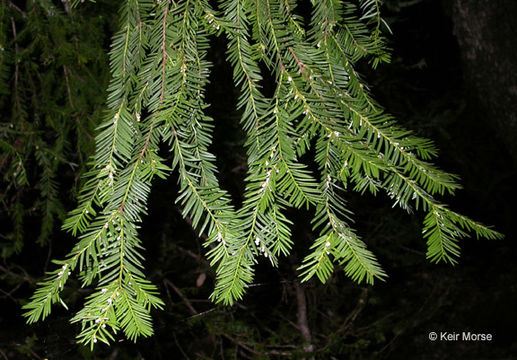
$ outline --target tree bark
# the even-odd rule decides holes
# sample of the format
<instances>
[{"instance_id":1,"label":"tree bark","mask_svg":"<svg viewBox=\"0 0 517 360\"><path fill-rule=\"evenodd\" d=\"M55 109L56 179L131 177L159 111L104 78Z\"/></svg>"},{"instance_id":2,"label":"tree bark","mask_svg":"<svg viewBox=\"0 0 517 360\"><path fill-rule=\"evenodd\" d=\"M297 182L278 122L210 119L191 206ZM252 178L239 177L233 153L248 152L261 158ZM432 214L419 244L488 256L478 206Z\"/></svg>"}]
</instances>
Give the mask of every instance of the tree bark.
<instances>
[{"instance_id":1,"label":"tree bark","mask_svg":"<svg viewBox=\"0 0 517 360\"><path fill-rule=\"evenodd\" d=\"M517 11L517 0L452 0L452 17L454 25L454 32L460 48L464 78L470 94L476 101L480 108L496 130L513 159L517 161L517 72L515 68L517 64Z\"/></svg>"},{"instance_id":2,"label":"tree bark","mask_svg":"<svg viewBox=\"0 0 517 360\"><path fill-rule=\"evenodd\" d=\"M309 353L313 351L314 347L311 342L311 335L310 328L308 323L307 314L307 306L304 289L302 287L300 283L296 280L294 283L296 293L297 305L298 324L304 344L304 351ZM310 356L308 360L314 360L314 356Z\"/></svg>"}]
</instances>

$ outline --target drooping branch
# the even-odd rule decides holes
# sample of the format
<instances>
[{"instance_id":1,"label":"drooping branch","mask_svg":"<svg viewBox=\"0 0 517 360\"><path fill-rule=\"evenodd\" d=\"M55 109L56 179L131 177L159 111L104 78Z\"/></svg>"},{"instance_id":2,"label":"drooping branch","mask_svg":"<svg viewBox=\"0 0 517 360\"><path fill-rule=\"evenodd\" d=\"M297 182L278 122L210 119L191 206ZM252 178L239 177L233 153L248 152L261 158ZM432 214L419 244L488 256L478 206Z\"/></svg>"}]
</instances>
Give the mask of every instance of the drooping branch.
<instances>
[{"instance_id":1,"label":"drooping branch","mask_svg":"<svg viewBox=\"0 0 517 360\"><path fill-rule=\"evenodd\" d=\"M78 269L83 286L96 287L72 321L83 324L78 340L93 347L96 342L114 342L113 332L121 329L130 340L153 334L150 310L164 305L144 273L142 246L138 230L146 213L153 177L167 178L172 171L178 171L179 195L176 200L187 220L203 239L211 266L216 266L216 284L211 299L229 306L240 300L254 279L256 263L265 259L275 266L293 250L292 223L285 215L287 207L314 210L313 230L319 233L300 267L302 282L315 276L324 282L330 278L337 263L353 281L371 283L386 276L374 254L351 226L353 215L343 198L353 183L355 191L386 192L395 204L428 212L423 228L431 261L454 262L459 253L458 241L469 231L492 240L502 235L451 210L433 197L452 193L459 188L456 177L438 169L430 161L437 153L432 143L405 130L370 97L368 87L355 70L359 61L368 60L375 66L390 59L381 33L382 23L378 0L346 1L312 1L313 11L307 31L293 0L222 0L221 13L204 0L161 1L131 0L121 5L120 28L111 41L110 66L112 79L108 88L105 116L96 133L96 150L79 197L79 203L63 226L79 239L65 260L55 262L61 267L49 273L25 308L29 323L49 316L53 303L65 304L60 294L70 275ZM240 92L238 103L248 156L243 205L236 208L228 192L220 187L215 158L211 150L215 121L205 113L208 105L205 96L211 65L206 59L211 35L227 36L227 59L233 69L233 79ZM314 348L304 287L296 280L297 323L307 356L313 359ZM73 71L63 64L65 80L64 100L72 110L78 105L71 87ZM194 307L171 282L164 282L182 298L191 313L197 315ZM226 338L252 355L260 353L234 337ZM273 91L268 98L261 89L265 78L271 78ZM170 148L171 163L159 155L162 141ZM16 62L14 79L15 101L19 88L19 68ZM46 192L52 196L52 177L47 175ZM313 154L317 169L304 162ZM39 162L48 163L48 155L40 153ZM12 31L16 39L16 24L11 17ZM21 117L23 104L14 102ZM0 144L14 154L12 146ZM267 353L282 355L281 351Z\"/></svg>"}]
</instances>

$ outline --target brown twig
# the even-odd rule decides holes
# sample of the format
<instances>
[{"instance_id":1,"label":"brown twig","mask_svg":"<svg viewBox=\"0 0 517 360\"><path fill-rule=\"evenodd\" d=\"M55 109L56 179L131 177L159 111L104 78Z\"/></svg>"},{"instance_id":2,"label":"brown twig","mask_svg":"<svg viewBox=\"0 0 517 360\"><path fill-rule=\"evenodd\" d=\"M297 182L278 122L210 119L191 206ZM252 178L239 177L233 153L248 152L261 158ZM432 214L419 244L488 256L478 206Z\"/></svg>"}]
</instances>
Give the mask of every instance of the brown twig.
<instances>
[{"instance_id":1,"label":"brown twig","mask_svg":"<svg viewBox=\"0 0 517 360\"><path fill-rule=\"evenodd\" d=\"M17 305L18 303L18 302L13 296L12 298L12 293L13 293L21 287L21 284L17 284L12 290L8 292L0 288L0 292L4 294L1 298L9 298L14 301Z\"/></svg>"},{"instance_id":2,"label":"brown twig","mask_svg":"<svg viewBox=\"0 0 517 360\"><path fill-rule=\"evenodd\" d=\"M38 355L31 349L29 344L27 344L26 349L32 356L38 360L44 360Z\"/></svg>"},{"instance_id":3,"label":"brown twig","mask_svg":"<svg viewBox=\"0 0 517 360\"><path fill-rule=\"evenodd\" d=\"M19 12L23 19L25 19L27 18L27 14L16 5L10 1L8 1L8 7L9 7Z\"/></svg>"},{"instance_id":4,"label":"brown twig","mask_svg":"<svg viewBox=\"0 0 517 360\"><path fill-rule=\"evenodd\" d=\"M236 339L225 333L222 333L224 334L220 335L229 340L240 347L251 353L255 355L261 355L261 353L255 350L237 339Z\"/></svg>"},{"instance_id":5,"label":"brown twig","mask_svg":"<svg viewBox=\"0 0 517 360\"><path fill-rule=\"evenodd\" d=\"M198 262L203 263L203 264L208 266L210 265L208 261L203 257L200 255L199 255L188 249L186 249L176 244L173 244L172 247L176 249L181 253L185 255L187 255L194 259Z\"/></svg>"},{"instance_id":6,"label":"brown twig","mask_svg":"<svg viewBox=\"0 0 517 360\"><path fill-rule=\"evenodd\" d=\"M16 25L13 17L10 17L12 30L13 34L15 49L15 63L14 86L14 90L16 106L17 106L18 116L20 116L21 112L21 108L19 96L18 92L19 70L19 61L18 57L19 49L17 41L16 42L17 34Z\"/></svg>"},{"instance_id":7,"label":"brown twig","mask_svg":"<svg viewBox=\"0 0 517 360\"><path fill-rule=\"evenodd\" d=\"M165 285L169 286L173 289L176 294L178 294L192 314L193 315L197 315L198 313L197 311L187 297L185 297L181 290L174 285L170 280L166 279L163 280L163 281Z\"/></svg>"},{"instance_id":8,"label":"brown twig","mask_svg":"<svg viewBox=\"0 0 517 360\"><path fill-rule=\"evenodd\" d=\"M366 304L366 300L368 292L368 291L365 287L362 291L359 299L355 309L348 315L344 322L342 326L344 326L346 330L347 329L351 326L352 322L354 321L365 306Z\"/></svg>"},{"instance_id":9,"label":"brown twig","mask_svg":"<svg viewBox=\"0 0 517 360\"><path fill-rule=\"evenodd\" d=\"M271 355L290 357L292 357L294 353L293 352L276 350L272 350L265 352L260 352L252 348L241 341L232 337L229 335L225 333L224 332L221 336L229 340L236 345L254 355L268 356Z\"/></svg>"},{"instance_id":10,"label":"brown twig","mask_svg":"<svg viewBox=\"0 0 517 360\"><path fill-rule=\"evenodd\" d=\"M287 322L289 324L294 328L299 331L300 331L299 325L295 323L283 315L281 314L279 314L279 317L283 320Z\"/></svg>"},{"instance_id":11,"label":"brown twig","mask_svg":"<svg viewBox=\"0 0 517 360\"><path fill-rule=\"evenodd\" d=\"M0 355L2 355L2 356L5 360L9 360L7 356L4 351L3 352L1 348L0 350Z\"/></svg>"},{"instance_id":12,"label":"brown twig","mask_svg":"<svg viewBox=\"0 0 517 360\"><path fill-rule=\"evenodd\" d=\"M217 308L214 308L210 309L206 311L198 313L187 318L184 320L188 320L202 316L206 314L214 311L218 309Z\"/></svg>"},{"instance_id":13,"label":"brown twig","mask_svg":"<svg viewBox=\"0 0 517 360\"><path fill-rule=\"evenodd\" d=\"M190 359L181 346L177 339L176 333L174 331L173 334L174 341L176 345L185 359L190 360Z\"/></svg>"},{"instance_id":14,"label":"brown twig","mask_svg":"<svg viewBox=\"0 0 517 360\"><path fill-rule=\"evenodd\" d=\"M21 279L30 284L34 283L33 282L31 278L25 270L19 266L15 266L18 268L23 272L23 275L21 275L11 271L11 270L4 266L0 265L0 271L1 271L12 277Z\"/></svg>"},{"instance_id":15,"label":"brown twig","mask_svg":"<svg viewBox=\"0 0 517 360\"><path fill-rule=\"evenodd\" d=\"M337 330L332 333L332 335L327 338L327 343L323 347L318 349L317 352L322 352L329 348L332 344L332 338L335 338L335 336L344 332L348 330L357 317L366 305L367 301L368 289L364 288L362 291L358 301L355 308L350 312L341 325Z\"/></svg>"},{"instance_id":16,"label":"brown twig","mask_svg":"<svg viewBox=\"0 0 517 360\"><path fill-rule=\"evenodd\" d=\"M63 69L67 91L69 103L72 109L76 108L75 107L73 103L73 101L71 91L68 74L67 67L66 65L63 65Z\"/></svg>"}]
</instances>

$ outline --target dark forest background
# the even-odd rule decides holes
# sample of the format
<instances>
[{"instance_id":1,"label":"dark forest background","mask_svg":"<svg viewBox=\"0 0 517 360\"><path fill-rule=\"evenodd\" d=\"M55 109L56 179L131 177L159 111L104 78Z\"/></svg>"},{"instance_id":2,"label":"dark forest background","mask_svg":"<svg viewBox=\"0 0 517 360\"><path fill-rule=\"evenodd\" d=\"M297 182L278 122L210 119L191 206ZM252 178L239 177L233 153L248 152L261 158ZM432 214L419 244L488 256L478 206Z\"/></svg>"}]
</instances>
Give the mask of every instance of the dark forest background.
<instances>
[{"instance_id":1,"label":"dark forest background","mask_svg":"<svg viewBox=\"0 0 517 360\"><path fill-rule=\"evenodd\" d=\"M426 247L420 232L421 216L408 214L390 206L386 199L351 193L348 200L357 220L356 227L389 273L388 281L371 286L358 286L338 271L326 286L312 280L302 285L297 281L295 269L312 240L309 212L293 211L288 215L294 222L295 251L277 270L264 263L259 264L255 281L241 303L231 308L216 306L207 300L213 287L214 272L204 259L202 246L174 203L177 192L176 178L156 182L151 194L149 213L142 227L142 238L146 248L146 268L151 280L160 287L161 297L166 303L166 310L153 312L156 336L133 343L123 339L110 347L99 345L93 353L73 341L78 329L68 321L88 293L75 282L66 291L70 312L56 306L48 320L35 325L27 326L21 316L21 306L32 293L50 259L62 257L72 246L74 239L59 230L59 219L53 227L51 241L42 246L35 241L39 234L41 217L36 213L27 216L24 226L24 246L18 254L3 252L0 268L0 359L245 359L312 358L303 354L304 333L300 318L305 312L315 357L324 359L517 359L517 269L514 265L517 254L514 202L517 153L517 59L517 2L510 0L493 1L477 0L388 0L384 7L384 15L393 32L389 37L393 51L392 62L372 72L366 63L361 70L370 84L374 97L405 126L436 142L441 154L438 163L442 169L459 175L464 189L448 201L452 207L476 220L492 225L506 236L502 241L465 240L461 242L462 255L457 266L431 264L425 260ZM225 39L214 39L209 56L214 65L207 99L212 105L208 111L216 120L213 150L217 156L222 185L239 201L246 168L243 134L238 125L239 114L235 110L237 91L232 85L231 70L225 60ZM98 10L93 4L86 5L101 29L103 46L108 50L110 33L114 28L113 5L100 2ZM462 332L467 331L493 334L491 342L429 341L428 334L432 331ZM67 211L74 206L73 194L69 190L76 181L73 171L63 169L60 184ZM2 239L12 229L7 211L0 212ZM106 68L96 68L99 83L107 83L107 58L98 57ZM84 111L95 110L96 102L84 104ZM4 115L11 103L2 101ZM23 5L4 1L16 7L23 12Z\"/></svg>"}]
</instances>

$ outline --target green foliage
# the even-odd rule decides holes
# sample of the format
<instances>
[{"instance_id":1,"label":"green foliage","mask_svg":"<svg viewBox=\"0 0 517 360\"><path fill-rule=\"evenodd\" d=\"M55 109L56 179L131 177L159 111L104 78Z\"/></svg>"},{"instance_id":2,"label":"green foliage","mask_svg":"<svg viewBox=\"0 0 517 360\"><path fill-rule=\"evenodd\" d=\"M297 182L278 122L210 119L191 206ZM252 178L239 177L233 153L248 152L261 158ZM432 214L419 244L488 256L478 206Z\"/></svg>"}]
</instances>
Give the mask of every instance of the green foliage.
<instances>
[{"instance_id":1,"label":"green foliage","mask_svg":"<svg viewBox=\"0 0 517 360\"><path fill-rule=\"evenodd\" d=\"M262 256L276 266L280 256L289 254L292 247L291 222L285 215L286 207L314 209L313 228L319 235L299 268L304 282L316 275L323 283L328 280L337 263L353 281L371 283L387 276L376 258L352 227L352 215L344 199L345 191L385 192L397 206L427 212L423 227L430 261L454 263L459 253L458 240L469 231L488 239L500 238L500 234L446 208L435 196L454 193L459 187L456 176L441 171L429 161L437 155L433 144L398 126L393 118L371 99L368 88L355 69L358 62L369 61L373 67L389 60L378 1L312 1L312 11L307 27L297 10L295 0L223 0L216 11L204 0L164 1L130 0L121 5L119 30L113 37L110 55L111 82L108 87L106 108L95 139L96 149L79 195L77 208L71 211L63 226L80 240L64 260L54 262L60 267L49 273L25 308L29 323L48 317L53 303L64 303L60 294L72 272L77 272L83 285L96 288L72 321L82 323L78 341L93 347L98 340L109 343L120 329L130 340L153 334L150 309L163 307L155 286L145 279L138 231L154 177L165 178L175 169L181 192L176 200L199 233L206 235L207 255L218 276L211 299L228 306L241 299L254 277L254 266ZM243 205L235 208L228 193L219 186L214 156L209 150L215 121L204 113L208 105L204 98L211 64L205 58L212 34L227 36L227 55L240 96L241 124L246 134L248 169ZM274 79L273 95L264 95L261 64ZM160 142L168 145L173 159L170 165L158 154ZM319 169L316 173L299 159L312 154ZM45 183L49 199L56 191L50 177Z\"/></svg>"},{"instance_id":2,"label":"green foliage","mask_svg":"<svg viewBox=\"0 0 517 360\"><path fill-rule=\"evenodd\" d=\"M31 232L29 236L37 236L37 242L42 245L48 244L57 221L61 222L66 216L64 201L68 200L61 192L63 188L57 172L83 171L85 157L92 153L92 134L99 117L101 105L104 100L104 81L107 77L103 47L103 36L104 19L93 11L86 9L74 12L68 7L66 12L49 1L29 2L22 10L11 2L3 1L0 5L0 105L3 111L0 120L0 168L2 172L0 183L1 218L7 223L1 245L3 259L18 253L23 249L24 230L28 218L37 218L40 224L39 234Z\"/></svg>"}]
</instances>

